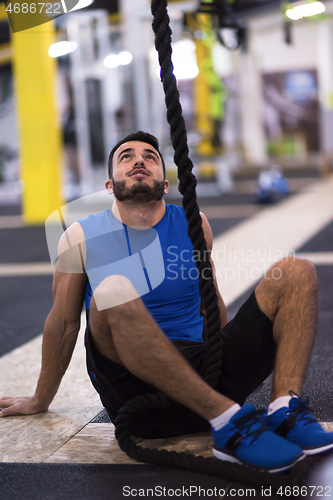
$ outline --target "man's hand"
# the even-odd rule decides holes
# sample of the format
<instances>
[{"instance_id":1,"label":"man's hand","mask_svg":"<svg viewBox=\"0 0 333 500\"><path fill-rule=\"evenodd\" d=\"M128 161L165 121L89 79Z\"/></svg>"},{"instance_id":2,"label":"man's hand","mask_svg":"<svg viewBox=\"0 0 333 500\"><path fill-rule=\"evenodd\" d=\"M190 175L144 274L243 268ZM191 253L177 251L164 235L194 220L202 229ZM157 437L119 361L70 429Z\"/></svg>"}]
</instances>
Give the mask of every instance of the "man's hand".
<instances>
[{"instance_id":1,"label":"man's hand","mask_svg":"<svg viewBox=\"0 0 333 500\"><path fill-rule=\"evenodd\" d=\"M35 414L44 411L48 408L43 408L39 405L38 405L34 396L31 397L3 397L0 401L0 408L4 408L0 413L0 417Z\"/></svg>"}]
</instances>

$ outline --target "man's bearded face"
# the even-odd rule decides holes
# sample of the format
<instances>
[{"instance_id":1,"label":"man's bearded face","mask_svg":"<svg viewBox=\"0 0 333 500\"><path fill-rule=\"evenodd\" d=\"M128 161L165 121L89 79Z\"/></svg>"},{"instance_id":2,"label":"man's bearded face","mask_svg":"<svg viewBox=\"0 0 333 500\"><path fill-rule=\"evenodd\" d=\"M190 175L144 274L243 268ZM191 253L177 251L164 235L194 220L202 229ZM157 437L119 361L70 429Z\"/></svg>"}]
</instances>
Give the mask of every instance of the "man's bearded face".
<instances>
[{"instance_id":1,"label":"man's bearded face","mask_svg":"<svg viewBox=\"0 0 333 500\"><path fill-rule=\"evenodd\" d=\"M154 183L152 187L142 181L138 181L133 185L129 187L126 187L126 181L117 181L113 180L113 185L114 195L117 200L123 202L123 201L130 202L134 204L145 204L150 202L157 201L161 200L164 194L165 184L164 180L160 181L154 180Z\"/></svg>"}]
</instances>

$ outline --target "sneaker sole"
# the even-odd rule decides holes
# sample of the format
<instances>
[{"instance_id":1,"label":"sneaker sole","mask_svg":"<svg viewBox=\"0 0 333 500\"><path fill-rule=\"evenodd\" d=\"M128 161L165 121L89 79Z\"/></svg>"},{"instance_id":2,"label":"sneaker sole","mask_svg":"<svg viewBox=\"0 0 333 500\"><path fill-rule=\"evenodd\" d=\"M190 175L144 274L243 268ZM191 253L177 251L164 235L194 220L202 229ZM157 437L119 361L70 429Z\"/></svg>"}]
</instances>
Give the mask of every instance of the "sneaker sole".
<instances>
[{"instance_id":1,"label":"sneaker sole","mask_svg":"<svg viewBox=\"0 0 333 500\"><path fill-rule=\"evenodd\" d=\"M331 444L323 446L319 448L314 448L310 449L302 448L303 453L307 455L313 455L317 454L322 453L329 450L333 448L333 443L331 443Z\"/></svg>"},{"instance_id":2,"label":"sneaker sole","mask_svg":"<svg viewBox=\"0 0 333 500\"><path fill-rule=\"evenodd\" d=\"M222 461L226 461L230 462L235 463L249 467L254 467L260 469L261 471L265 471L271 473L277 473L285 471L290 469L299 461L305 458L305 454L301 455L294 461L290 464L284 466L273 468L265 467L261 467L241 460L232 455L227 454L215 448L212 449L214 457Z\"/></svg>"}]
</instances>

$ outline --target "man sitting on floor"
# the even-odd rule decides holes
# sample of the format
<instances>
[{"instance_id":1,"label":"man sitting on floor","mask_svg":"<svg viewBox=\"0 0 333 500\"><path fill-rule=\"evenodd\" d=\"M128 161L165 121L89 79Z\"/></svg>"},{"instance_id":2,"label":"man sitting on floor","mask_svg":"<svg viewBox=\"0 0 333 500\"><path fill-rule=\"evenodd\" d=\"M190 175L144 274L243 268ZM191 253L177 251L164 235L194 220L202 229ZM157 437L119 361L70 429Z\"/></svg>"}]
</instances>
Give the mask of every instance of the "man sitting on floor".
<instances>
[{"instance_id":1,"label":"man sitting on floor","mask_svg":"<svg viewBox=\"0 0 333 500\"><path fill-rule=\"evenodd\" d=\"M333 447L333 433L326 433L311 415L304 401L298 396L301 392L314 340L317 316L317 280L314 266L307 260L285 258L273 266L279 270L281 279L272 279L272 269L268 272L231 322L227 323L226 309L222 298L217 291L222 326L225 333L221 375L218 390L214 390L201 379L206 345L203 341L205 312L201 305L193 246L187 234L188 228L184 210L174 205L166 205L163 196L168 190L164 164L157 138L139 131L126 137L112 149L109 160L109 177L105 189L116 198L112 208L72 224L60 239L59 258L54 276L54 305L46 321L43 340L41 371L34 396L28 397L5 397L0 400L1 416L32 414L47 410L57 391L71 358L80 326L80 316L85 299L88 319L85 340L89 376L113 422L122 404L137 395L160 390L184 405L176 419L165 411L154 411L134 423L131 433L147 437L162 437L204 430L211 424L214 443L213 452L218 459L256 466L263 470L276 471L287 469L306 454L320 453ZM246 398L275 369L271 402L267 412L256 411L253 405L243 405ZM212 249L212 232L206 217L201 214L208 251ZM161 254L163 274L159 267Z\"/></svg>"}]
</instances>

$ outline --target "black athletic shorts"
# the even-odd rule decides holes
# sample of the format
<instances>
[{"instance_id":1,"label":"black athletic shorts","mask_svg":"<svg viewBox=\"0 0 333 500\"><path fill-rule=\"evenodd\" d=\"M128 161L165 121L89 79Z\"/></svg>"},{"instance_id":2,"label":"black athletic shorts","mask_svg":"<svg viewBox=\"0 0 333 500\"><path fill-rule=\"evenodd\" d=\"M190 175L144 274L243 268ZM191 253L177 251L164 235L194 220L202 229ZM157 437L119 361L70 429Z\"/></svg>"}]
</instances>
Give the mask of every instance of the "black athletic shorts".
<instances>
[{"instance_id":1,"label":"black athletic shorts","mask_svg":"<svg viewBox=\"0 0 333 500\"><path fill-rule=\"evenodd\" d=\"M234 317L224 328L225 335L222 358L222 367L218 390L222 394L242 405L247 397L265 380L272 371L274 367L276 348L272 330L273 325L269 318L259 309L254 292L253 292ZM113 423L120 408L128 400L140 394L159 392L156 388L144 382L132 374L123 366L116 363L101 355L93 345L88 322L86 330L85 339L88 372L95 389L99 392L101 400L109 415ZM175 410L158 409L140 413L132 424L131 431L133 435L149 438L166 437L203 431L209 429L210 425L202 418L190 410L183 408ZM206 343L187 341L173 341L174 344L198 373L203 375L203 355Z\"/></svg>"}]
</instances>

